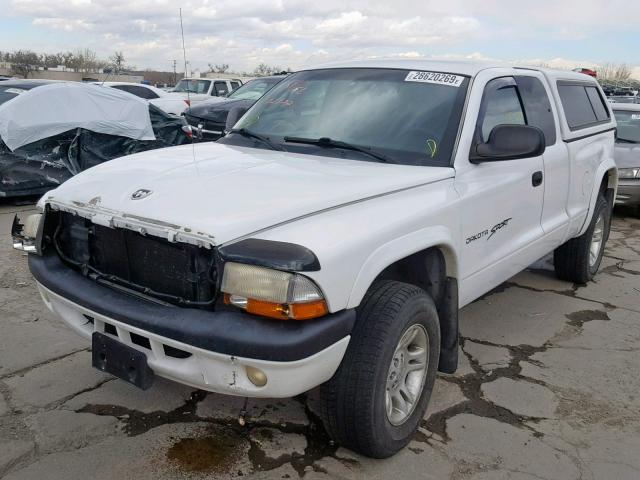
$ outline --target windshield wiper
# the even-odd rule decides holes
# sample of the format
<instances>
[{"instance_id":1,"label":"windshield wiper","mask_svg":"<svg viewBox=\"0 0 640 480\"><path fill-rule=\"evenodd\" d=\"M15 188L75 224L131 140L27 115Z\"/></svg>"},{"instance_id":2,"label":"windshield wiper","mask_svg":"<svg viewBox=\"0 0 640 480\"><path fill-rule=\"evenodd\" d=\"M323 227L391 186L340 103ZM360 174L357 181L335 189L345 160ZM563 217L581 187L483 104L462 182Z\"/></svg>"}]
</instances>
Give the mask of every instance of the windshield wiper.
<instances>
[{"instance_id":1,"label":"windshield wiper","mask_svg":"<svg viewBox=\"0 0 640 480\"><path fill-rule=\"evenodd\" d=\"M628 139L621 137L617 137L616 140L618 142L628 143L635 144L640 143L639 141Z\"/></svg>"},{"instance_id":2,"label":"windshield wiper","mask_svg":"<svg viewBox=\"0 0 640 480\"><path fill-rule=\"evenodd\" d=\"M231 129L228 133L238 134L245 137L249 138L253 138L258 140L262 142L274 150L281 151L284 149L278 147L272 142L271 142L269 138L259 134L250 131L244 128L238 129Z\"/></svg>"},{"instance_id":3,"label":"windshield wiper","mask_svg":"<svg viewBox=\"0 0 640 480\"><path fill-rule=\"evenodd\" d=\"M370 156L384 163L394 163L391 158L381 153L373 151L367 147L363 147L341 141L336 140L326 137L322 137L317 139L313 139L296 137L289 137L285 136L283 141L290 143L308 144L328 148L340 148L360 152Z\"/></svg>"}]
</instances>

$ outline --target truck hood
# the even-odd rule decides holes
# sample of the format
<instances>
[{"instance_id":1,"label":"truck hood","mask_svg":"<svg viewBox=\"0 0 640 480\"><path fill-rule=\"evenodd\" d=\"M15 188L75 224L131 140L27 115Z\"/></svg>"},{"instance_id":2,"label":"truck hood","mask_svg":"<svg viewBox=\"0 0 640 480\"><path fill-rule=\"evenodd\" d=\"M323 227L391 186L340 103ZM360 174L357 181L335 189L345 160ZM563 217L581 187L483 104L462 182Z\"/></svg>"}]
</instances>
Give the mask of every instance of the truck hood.
<instances>
[{"instance_id":1,"label":"truck hood","mask_svg":"<svg viewBox=\"0 0 640 480\"><path fill-rule=\"evenodd\" d=\"M113 216L150 220L178 232L194 232L208 237L213 244L221 244L298 218L374 197L454 177L454 168L444 167L406 166L324 157L210 143L200 143L151 151L120 158L94 167L72 178L45 196L44 200L72 208L87 209ZM143 189L150 192L144 198L134 199L132 194Z\"/></svg>"}]
</instances>

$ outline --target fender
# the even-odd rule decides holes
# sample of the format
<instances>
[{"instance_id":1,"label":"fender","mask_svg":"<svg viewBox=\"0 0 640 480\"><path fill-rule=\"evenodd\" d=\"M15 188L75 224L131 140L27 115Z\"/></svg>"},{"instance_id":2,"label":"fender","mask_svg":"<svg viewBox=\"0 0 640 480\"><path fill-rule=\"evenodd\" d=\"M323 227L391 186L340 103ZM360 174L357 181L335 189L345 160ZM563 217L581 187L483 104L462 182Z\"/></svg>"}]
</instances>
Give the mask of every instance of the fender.
<instances>
[{"instance_id":1,"label":"fender","mask_svg":"<svg viewBox=\"0 0 640 480\"><path fill-rule=\"evenodd\" d=\"M430 226L395 239L382 245L372 252L363 264L357 275L348 300L347 308L355 308L360 304L367 290L380 273L388 266L399 260L422 250L433 247L437 247L441 249L445 257L447 276L453 278L458 278L458 258L455 237L449 228L442 226Z\"/></svg>"},{"instance_id":2,"label":"fender","mask_svg":"<svg viewBox=\"0 0 640 480\"><path fill-rule=\"evenodd\" d=\"M609 172L609 184L608 188L614 188L614 193L613 198L615 199L617 193L618 183L618 178L617 167L613 158L608 157L600 164L594 176L596 180L593 184L591 193L588 213L577 237L583 234L587 230L592 218L600 187L606 172Z\"/></svg>"}]
</instances>

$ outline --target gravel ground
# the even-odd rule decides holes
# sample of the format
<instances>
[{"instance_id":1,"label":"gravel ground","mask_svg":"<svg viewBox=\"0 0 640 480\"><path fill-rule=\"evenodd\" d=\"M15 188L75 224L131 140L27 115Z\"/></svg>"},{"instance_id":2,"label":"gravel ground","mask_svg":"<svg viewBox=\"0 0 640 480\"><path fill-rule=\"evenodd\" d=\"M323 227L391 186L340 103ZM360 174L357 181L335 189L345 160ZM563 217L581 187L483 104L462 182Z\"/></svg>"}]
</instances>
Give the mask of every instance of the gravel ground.
<instances>
[{"instance_id":1,"label":"gravel ground","mask_svg":"<svg viewBox=\"0 0 640 480\"><path fill-rule=\"evenodd\" d=\"M239 427L237 419L243 400L207 393L162 380L146 393L91 368L87 345L45 309L28 272L24 255L11 249L9 231L14 212L26 213L32 206L0 205L0 476L8 479L223 478L388 479L515 479L640 479L640 235L640 221L617 213L601 273L586 287L555 280L545 259L461 311L461 363L456 375L440 375L424 423L407 449L384 461L366 459L329 443L313 412L313 393L289 400L249 400L247 426Z\"/></svg>"}]
</instances>

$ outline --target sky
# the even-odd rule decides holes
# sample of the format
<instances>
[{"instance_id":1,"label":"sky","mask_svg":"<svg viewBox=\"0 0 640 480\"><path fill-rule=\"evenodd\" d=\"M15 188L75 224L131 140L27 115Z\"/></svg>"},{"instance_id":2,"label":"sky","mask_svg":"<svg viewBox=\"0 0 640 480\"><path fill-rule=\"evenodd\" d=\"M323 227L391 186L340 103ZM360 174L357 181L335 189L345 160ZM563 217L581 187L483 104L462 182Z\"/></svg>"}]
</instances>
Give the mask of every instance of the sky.
<instances>
[{"instance_id":1,"label":"sky","mask_svg":"<svg viewBox=\"0 0 640 480\"><path fill-rule=\"evenodd\" d=\"M593 67L608 63L627 63L633 70L634 77L640 79L640 0L412 0L214 0L65 0L0 0L0 50L29 49L44 53L90 48L103 58L122 50L129 65L171 71L176 59L179 71L184 70L178 8L182 6L188 70L206 70L208 64L228 64L233 71L251 71L260 63L295 69L309 65L333 61L377 57L437 58L495 60L547 65L560 68Z\"/></svg>"}]
</instances>

